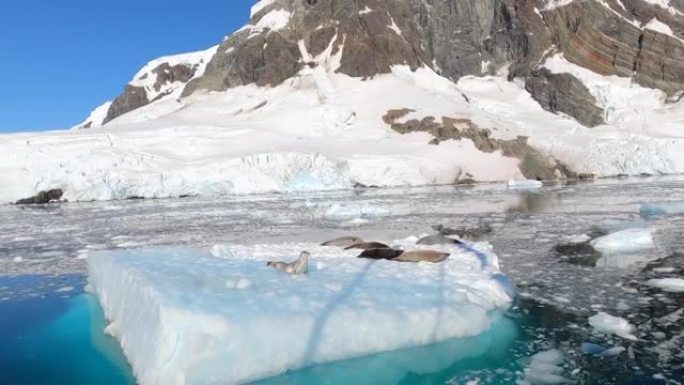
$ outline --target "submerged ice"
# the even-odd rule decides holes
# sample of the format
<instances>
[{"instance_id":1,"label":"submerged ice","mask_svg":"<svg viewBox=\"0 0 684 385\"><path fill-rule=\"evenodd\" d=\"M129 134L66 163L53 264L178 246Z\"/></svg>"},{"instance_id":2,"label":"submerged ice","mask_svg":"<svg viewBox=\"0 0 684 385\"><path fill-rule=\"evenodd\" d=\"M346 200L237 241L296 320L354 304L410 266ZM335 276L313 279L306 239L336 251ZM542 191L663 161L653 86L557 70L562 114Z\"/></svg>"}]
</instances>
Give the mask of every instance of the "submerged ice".
<instances>
[{"instance_id":1,"label":"submerged ice","mask_svg":"<svg viewBox=\"0 0 684 385\"><path fill-rule=\"evenodd\" d=\"M486 244L476 244L467 249L452 245L445 248L452 256L441 264L416 264L356 259L357 251L307 244L280 244L248 246L218 245L209 252L197 249L175 248L99 252L89 258L90 285L100 300L110 323L108 331L118 339L141 385L166 385L242 383L281 374L289 370L366 355L478 335L488 330L511 304L511 287L499 272L497 259ZM268 260L294 258L303 249L311 253L308 275L287 276L265 265Z\"/></svg>"}]
</instances>

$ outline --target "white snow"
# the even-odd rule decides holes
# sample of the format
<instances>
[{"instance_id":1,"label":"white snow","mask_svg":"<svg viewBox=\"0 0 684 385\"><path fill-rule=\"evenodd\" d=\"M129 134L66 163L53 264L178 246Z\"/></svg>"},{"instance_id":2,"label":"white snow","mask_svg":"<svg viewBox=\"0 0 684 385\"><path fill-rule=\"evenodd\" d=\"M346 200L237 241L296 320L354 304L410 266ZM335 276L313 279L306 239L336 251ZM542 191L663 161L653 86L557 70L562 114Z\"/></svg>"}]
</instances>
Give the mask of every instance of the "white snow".
<instances>
[{"instance_id":1,"label":"white snow","mask_svg":"<svg viewBox=\"0 0 684 385\"><path fill-rule=\"evenodd\" d=\"M606 125L589 129L562 115L544 111L519 81L509 82L502 76L463 77L456 84L425 67L412 72L407 66L394 66L391 74L379 75L365 81L336 73L342 50L332 57L332 45L319 57L311 57L302 43L299 48L306 60L316 63L279 86L260 88L253 85L233 88L224 92L200 92L180 99L185 83L175 82L155 90L156 75L150 72L161 63L196 65L199 77L216 49L162 58L148 63L130 83L145 88L149 99L160 97L157 101L119 117L103 127L75 132L26 133L0 136L0 202L11 202L50 188L63 188L69 201L118 199L135 196L163 198L188 194L213 197L231 194L346 189L357 183L381 186L412 186L430 184L448 184L468 173L479 182L522 179L517 159L503 156L501 152L483 153L468 139L428 145L432 137L426 133L397 134L381 118L390 109L412 108L411 118L433 117L438 121L446 117L469 119L480 127L490 129L492 138L505 139L527 136L531 145L566 164L575 171L600 176L684 173L684 102L664 105L664 93L632 84L631 79L600 76L555 56L543 64L553 72L569 72L580 78L606 111ZM274 10L245 27L257 31L263 28L282 29L292 15L283 10ZM93 114L98 122L105 112L104 107ZM256 12L270 2L264 0L255 5ZM549 2L557 7L568 2Z\"/></svg>"},{"instance_id":2,"label":"white snow","mask_svg":"<svg viewBox=\"0 0 684 385\"><path fill-rule=\"evenodd\" d=\"M525 90L523 82L508 82L504 78L491 76L481 77L467 77L460 78L456 86L469 97L469 112L463 113L480 126L492 129L492 137L502 139L512 139L520 135L529 137L530 144L554 157L578 172L592 173L598 176L612 176L620 174L636 175L644 171L656 175L662 173L678 173L684 170L684 138L677 127L684 118L684 103L666 105L661 101L657 110L651 111L647 110L630 115L630 119L613 124L590 128L582 126L572 119L545 111ZM639 91L631 95L645 105L651 103L646 92Z\"/></svg>"},{"instance_id":3,"label":"white snow","mask_svg":"<svg viewBox=\"0 0 684 385\"><path fill-rule=\"evenodd\" d=\"M90 124L88 128L98 127L102 126L103 122L106 117L110 107L113 101L107 101L93 110L87 118L83 122L78 124L71 129L76 130L81 129L86 125Z\"/></svg>"},{"instance_id":4,"label":"white snow","mask_svg":"<svg viewBox=\"0 0 684 385\"><path fill-rule=\"evenodd\" d=\"M291 17L291 13L283 9L277 9L271 11L265 15L261 17L258 21L252 28L252 32L261 31L265 29L269 29L272 31L277 31L282 29L286 27L289 23Z\"/></svg>"},{"instance_id":5,"label":"white snow","mask_svg":"<svg viewBox=\"0 0 684 385\"><path fill-rule=\"evenodd\" d=\"M172 67L178 65L183 65L196 69L193 78L197 78L203 75L207 65L218 49L218 45L205 50L163 57L153 60L148 63L137 73L129 84L133 86L142 87L145 89L149 102L157 98L170 99L175 99L179 97L187 83L177 82L169 83L162 85L158 90L154 87L158 75L152 71L164 63Z\"/></svg>"},{"instance_id":6,"label":"white snow","mask_svg":"<svg viewBox=\"0 0 684 385\"><path fill-rule=\"evenodd\" d=\"M588 89L590 93L596 98L598 106L604 109L606 121L611 124L627 124L631 125L648 123L645 119L650 119L654 111L662 108L665 95L662 91L642 87L632 82L632 78L600 75L566 60L562 54L557 54L548 58L544 63L544 67L548 69L553 73L569 73L578 78Z\"/></svg>"},{"instance_id":7,"label":"white snow","mask_svg":"<svg viewBox=\"0 0 684 385\"><path fill-rule=\"evenodd\" d=\"M646 29L648 29L661 33L674 37L675 37L674 33L670 27L656 18L653 18L653 19L643 27Z\"/></svg>"},{"instance_id":8,"label":"white snow","mask_svg":"<svg viewBox=\"0 0 684 385\"><path fill-rule=\"evenodd\" d=\"M259 0L251 7L250 14L250 18L252 18L259 12L268 6L276 2L274 1L276 0Z\"/></svg>"},{"instance_id":9,"label":"white snow","mask_svg":"<svg viewBox=\"0 0 684 385\"><path fill-rule=\"evenodd\" d=\"M546 0L546 5L543 10L552 10L556 8L565 6L572 3L575 0Z\"/></svg>"},{"instance_id":10,"label":"white snow","mask_svg":"<svg viewBox=\"0 0 684 385\"><path fill-rule=\"evenodd\" d=\"M680 293L684 292L684 279L680 278L663 278L659 279L652 279L646 282L648 285L662 290L667 292Z\"/></svg>"},{"instance_id":11,"label":"white snow","mask_svg":"<svg viewBox=\"0 0 684 385\"><path fill-rule=\"evenodd\" d=\"M9 202L35 194L39 190L61 187L69 201L119 199L131 196L170 197L186 194L213 197L229 194L350 188L355 183L382 186L395 186L451 183L462 174L469 173L480 182L521 178L517 159L504 157L500 152L482 153L468 140L443 142L438 146L429 145L430 135L423 133L401 135L391 130L380 118L387 110L406 107L434 116L451 116L457 101L464 102L455 85L426 69L414 72L398 67L394 74L378 76L370 82L333 74L332 63L322 62L326 70L308 71L278 87L264 88L253 86L239 87L223 93L203 93L179 100L162 100L122 116L100 129L36 134L0 135L0 182L7 187L0 190L0 201Z\"/></svg>"},{"instance_id":12,"label":"white snow","mask_svg":"<svg viewBox=\"0 0 684 385\"><path fill-rule=\"evenodd\" d=\"M357 252L307 243L248 246L216 245L210 252L194 249L150 249L93 253L89 259L89 283L102 304L110 324L107 330L118 339L141 385L186 385L216 383L242 383L279 374L305 366L463 337L475 336L488 330L511 303L510 289L494 264L483 264L481 257L464 249L449 248L453 255L442 264L416 264L356 259ZM293 277L265 266L268 260L293 260L302 249L312 253L308 274ZM496 261L496 255L488 255L487 260Z\"/></svg>"},{"instance_id":13,"label":"white snow","mask_svg":"<svg viewBox=\"0 0 684 385\"><path fill-rule=\"evenodd\" d=\"M682 12L681 12L670 4L670 0L643 0L643 1L667 10L670 14L675 15L682 15Z\"/></svg>"},{"instance_id":14,"label":"white snow","mask_svg":"<svg viewBox=\"0 0 684 385\"><path fill-rule=\"evenodd\" d=\"M373 12L373 11L367 4L363 9L359 11L359 15L364 15Z\"/></svg>"},{"instance_id":15,"label":"white snow","mask_svg":"<svg viewBox=\"0 0 684 385\"><path fill-rule=\"evenodd\" d=\"M589 324L598 332L606 334L611 334L630 340L637 340L637 338L634 334L635 328L626 320L622 318L613 316L604 312L600 312L589 318Z\"/></svg>"}]
</instances>

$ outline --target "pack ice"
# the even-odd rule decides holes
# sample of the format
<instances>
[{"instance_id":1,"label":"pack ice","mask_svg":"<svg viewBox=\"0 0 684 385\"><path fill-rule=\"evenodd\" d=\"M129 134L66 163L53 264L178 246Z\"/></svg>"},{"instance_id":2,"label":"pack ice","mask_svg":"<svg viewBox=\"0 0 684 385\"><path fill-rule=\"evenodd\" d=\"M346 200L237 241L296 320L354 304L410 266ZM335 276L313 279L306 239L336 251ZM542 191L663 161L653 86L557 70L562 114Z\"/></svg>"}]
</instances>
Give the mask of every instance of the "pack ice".
<instances>
[{"instance_id":1,"label":"pack ice","mask_svg":"<svg viewBox=\"0 0 684 385\"><path fill-rule=\"evenodd\" d=\"M487 331L511 304L513 294L506 278L499 272L497 259L487 244L477 244L463 249L452 246L442 249L453 254L441 264L420 263L416 264L357 259L358 251L305 244L255 245L253 246L218 245L209 250L181 248L166 248L99 252L89 257L90 288L98 297L110 322L107 331L118 339L140 385L175 385L243 383L282 374L286 371L329 362L459 338L475 336ZM308 275L291 276L265 266L268 260L293 260L302 249L311 252Z\"/></svg>"}]
</instances>

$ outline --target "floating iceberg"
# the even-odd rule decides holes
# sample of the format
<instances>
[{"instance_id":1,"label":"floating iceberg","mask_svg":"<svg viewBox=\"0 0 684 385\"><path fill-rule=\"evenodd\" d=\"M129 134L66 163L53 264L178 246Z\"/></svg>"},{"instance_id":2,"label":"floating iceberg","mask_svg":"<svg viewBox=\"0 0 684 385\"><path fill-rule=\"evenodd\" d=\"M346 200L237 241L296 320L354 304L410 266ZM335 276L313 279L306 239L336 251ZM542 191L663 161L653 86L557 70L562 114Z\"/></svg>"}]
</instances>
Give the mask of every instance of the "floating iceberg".
<instances>
[{"instance_id":1,"label":"floating iceberg","mask_svg":"<svg viewBox=\"0 0 684 385\"><path fill-rule=\"evenodd\" d=\"M588 319L589 324L598 332L606 334L611 334L630 340L637 340L637 337L634 335L635 329L628 321L622 318L613 316L604 312L600 312Z\"/></svg>"},{"instance_id":2,"label":"floating iceberg","mask_svg":"<svg viewBox=\"0 0 684 385\"><path fill-rule=\"evenodd\" d=\"M680 293L684 292L684 279L680 278L663 278L659 279L652 279L646 282L648 285L662 290L667 292Z\"/></svg>"},{"instance_id":3,"label":"floating iceberg","mask_svg":"<svg viewBox=\"0 0 684 385\"><path fill-rule=\"evenodd\" d=\"M90 286L102 304L110 324L106 330L118 339L141 385L180 385L242 383L278 375L290 370L382 352L425 345L452 339L476 336L489 330L511 303L511 287L500 275L497 258L483 245L477 244L468 249L451 246L440 249L453 254L444 263L436 264L362 260L355 257L358 251L307 244L283 244L247 246L218 245L209 251L181 248L106 251L93 254L89 260ZM267 267L265 261L294 259L302 249L311 252L309 274L292 277ZM488 254L485 264L480 254Z\"/></svg>"},{"instance_id":4,"label":"floating iceberg","mask_svg":"<svg viewBox=\"0 0 684 385\"><path fill-rule=\"evenodd\" d=\"M684 202L666 202L664 203L646 203L641 205L639 212L642 218L647 218L657 216L684 214Z\"/></svg>"},{"instance_id":5,"label":"floating iceberg","mask_svg":"<svg viewBox=\"0 0 684 385\"><path fill-rule=\"evenodd\" d=\"M524 378L516 383L520 385L528 385L559 384L569 383L573 382L562 376L563 370L562 364L564 360L564 354L558 350L554 349L537 353L531 357L529 366L524 371Z\"/></svg>"},{"instance_id":6,"label":"floating iceberg","mask_svg":"<svg viewBox=\"0 0 684 385\"><path fill-rule=\"evenodd\" d=\"M602 256L597 262L597 266L612 267L625 267L640 262L646 262L652 260L657 259L661 256L657 251L652 229L644 228L633 228L619 231L617 231L594 239L591 244Z\"/></svg>"},{"instance_id":7,"label":"floating iceberg","mask_svg":"<svg viewBox=\"0 0 684 385\"><path fill-rule=\"evenodd\" d=\"M508 183L508 188L513 189L528 189L539 188L543 187L543 183L541 181L533 180L509 180Z\"/></svg>"}]
</instances>

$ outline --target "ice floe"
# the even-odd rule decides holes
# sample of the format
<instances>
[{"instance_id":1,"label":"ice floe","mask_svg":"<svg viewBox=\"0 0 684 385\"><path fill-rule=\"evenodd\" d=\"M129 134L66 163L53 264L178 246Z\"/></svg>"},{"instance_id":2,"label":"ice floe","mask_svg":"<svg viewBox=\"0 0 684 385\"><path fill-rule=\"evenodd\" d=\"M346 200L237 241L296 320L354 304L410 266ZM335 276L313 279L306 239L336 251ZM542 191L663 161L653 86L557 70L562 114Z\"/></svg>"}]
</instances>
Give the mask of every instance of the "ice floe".
<instances>
[{"instance_id":1,"label":"ice floe","mask_svg":"<svg viewBox=\"0 0 684 385\"><path fill-rule=\"evenodd\" d=\"M211 250L171 248L93 252L88 261L91 287L100 300L111 324L108 329L119 341L141 385L176 384L239 383L264 378L307 366L444 341L449 339L472 337L487 331L511 304L512 287L498 269L498 261L485 245L478 244L466 249L453 245L439 250L451 252L450 258L440 264L408 263L356 259L357 251L306 243L252 246L216 245ZM303 249L311 253L308 275L287 276L265 265L268 260L294 258ZM404 240L406 246L421 247Z\"/></svg>"}]
</instances>

